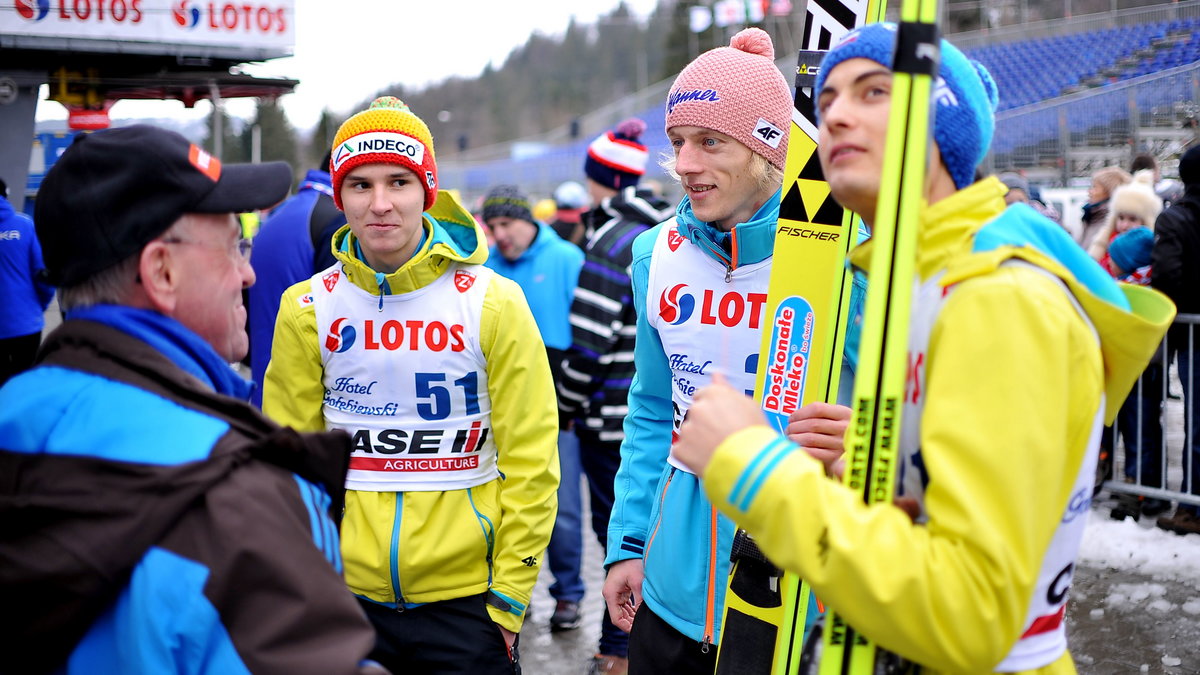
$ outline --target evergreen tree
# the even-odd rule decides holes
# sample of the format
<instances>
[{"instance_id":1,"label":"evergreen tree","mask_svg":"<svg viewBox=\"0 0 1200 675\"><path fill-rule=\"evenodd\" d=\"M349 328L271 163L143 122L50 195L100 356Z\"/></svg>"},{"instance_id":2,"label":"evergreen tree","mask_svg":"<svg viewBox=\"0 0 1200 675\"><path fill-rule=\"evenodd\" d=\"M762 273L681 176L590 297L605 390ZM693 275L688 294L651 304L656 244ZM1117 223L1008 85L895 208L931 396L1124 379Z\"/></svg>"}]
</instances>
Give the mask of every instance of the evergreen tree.
<instances>
[{"instance_id":1,"label":"evergreen tree","mask_svg":"<svg viewBox=\"0 0 1200 675\"><path fill-rule=\"evenodd\" d=\"M247 154L252 156L254 129L258 127L261 157L261 162L286 161L292 168L294 173L302 175L304 171L298 171L297 161L299 157L296 133L288 121L276 98L258 98L255 117L242 131L242 144L248 150Z\"/></svg>"},{"instance_id":2,"label":"evergreen tree","mask_svg":"<svg viewBox=\"0 0 1200 675\"><path fill-rule=\"evenodd\" d=\"M322 112L314 129L308 145L308 151L306 155L308 161L305 168L319 168L328 171L328 166L321 166L321 162L327 152L329 152L340 123L329 109L325 108Z\"/></svg>"},{"instance_id":3,"label":"evergreen tree","mask_svg":"<svg viewBox=\"0 0 1200 675\"><path fill-rule=\"evenodd\" d=\"M248 162L249 156L242 144L240 133L244 122L237 118L232 117L225 112L223 107L212 106L205 122L207 135L202 145L206 151L215 156L223 162L230 163ZM214 125L219 126L221 133L220 149L215 141L214 130Z\"/></svg>"}]
</instances>

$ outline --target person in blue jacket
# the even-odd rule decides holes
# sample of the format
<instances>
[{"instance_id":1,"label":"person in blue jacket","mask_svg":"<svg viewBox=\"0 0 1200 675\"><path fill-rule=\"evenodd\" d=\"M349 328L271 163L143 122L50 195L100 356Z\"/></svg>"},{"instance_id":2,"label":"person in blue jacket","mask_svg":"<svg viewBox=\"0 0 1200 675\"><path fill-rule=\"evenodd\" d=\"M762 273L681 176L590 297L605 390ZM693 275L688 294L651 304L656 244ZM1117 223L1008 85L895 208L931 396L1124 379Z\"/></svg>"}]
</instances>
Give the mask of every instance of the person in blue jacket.
<instances>
[{"instance_id":1,"label":"person in blue jacket","mask_svg":"<svg viewBox=\"0 0 1200 675\"><path fill-rule=\"evenodd\" d=\"M752 394L765 319L765 309L793 106L790 90L775 63L772 41L762 29L751 28L734 35L730 45L701 54L679 74L668 95L665 126L675 156L666 165L678 178L685 193L673 218L639 235L633 245L633 304L637 308L635 366L609 528L604 595L615 624L629 632L629 673L713 673L720 639L735 525L708 501L697 477L670 454L694 394L720 372L737 389ZM788 434L823 460L835 455L851 411L843 406L815 402L790 414ZM851 389L850 377L845 377L840 389ZM847 347L846 360L853 363L853 348Z\"/></svg>"},{"instance_id":2,"label":"person in blue jacket","mask_svg":"<svg viewBox=\"0 0 1200 675\"><path fill-rule=\"evenodd\" d=\"M245 401L251 385L229 366L247 351L242 291L255 280L236 214L266 207L285 197L292 177L287 163L224 165L179 134L143 124L79 136L46 175L34 213L50 282L57 284L66 320L46 338L35 366L0 387L0 536L0 671L25 673L220 674L267 673L381 673L383 669L368 659L375 633L343 582L338 530L351 441L343 432L301 434L273 423Z\"/></svg>"},{"instance_id":3,"label":"person in blue jacket","mask_svg":"<svg viewBox=\"0 0 1200 675\"><path fill-rule=\"evenodd\" d=\"M0 385L33 364L44 326L44 313L54 295L54 288L39 277L44 267L41 250L32 221L28 216L16 212L8 200L7 184L0 180L0 293L5 299L5 310L0 313Z\"/></svg>"},{"instance_id":4,"label":"person in blue jacket","mask_svg":"<svg viewBox=\"0 0 1200 675\"><path fill-rule=\"evenodd\" d=\"M528 197L515 185L497 185L484 198L481 216L495 238L485 266L516 282L524 292L544 343L556 385L562 378L562 360L572 343L570 310L584 257L583 250L558 235L551 226L536 221ZM560 416L559 451L561 478L558 494L559 507L547 555L547 562L555 580L548 591L557 603L549 624L552 631L573 630L581 624L580 603L586 590L581 575L583 540L582 536L581 469L578 440L566 416Z\"/></svg>"},{"instance_id":5,"label":"person in blue jacket","mask_svg":"<svg viewBox=\"0 0 1200 675\"><path fill-rule=\"evenodd\" d=\"M333 265L334 261L330 243L333 233L346 222L345 215L334 204L332 182L329 170L331 153L327 153L318 168L307 171L295 194L274 209L263 223L254 239L255 253L251 260L256 276L256 282L248 291L247 300L250 352L251 379L257 385L251 395L251 403L261 408L263 383L267 366L270 361L276 319L282 294L287 288Z\"/></svg>"}]
</instances>

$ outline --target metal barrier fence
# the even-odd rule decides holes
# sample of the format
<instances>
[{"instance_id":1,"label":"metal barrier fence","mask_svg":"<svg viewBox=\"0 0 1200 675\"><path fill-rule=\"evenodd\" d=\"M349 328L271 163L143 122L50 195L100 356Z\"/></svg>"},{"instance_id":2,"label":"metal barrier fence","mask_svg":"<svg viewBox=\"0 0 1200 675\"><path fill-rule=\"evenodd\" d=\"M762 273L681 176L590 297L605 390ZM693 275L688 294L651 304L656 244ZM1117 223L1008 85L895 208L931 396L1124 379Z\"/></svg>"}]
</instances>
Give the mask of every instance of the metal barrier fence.
<instances>
[{"instance_id":1,"label":"metal barrier fence","mask_svg":"<svg viewBox=\"0 0 1200 675\"><path fill-rule=\"evenodd\" d=\"M1151 363L1123 406L1112 433L1113 477L1103 483L1103 487L1112 492L1180 502L1200 506L1200 470L1194 466L1200 459L1200 439L1196 438L1195 422L1200 422L1200 403L1196 399L1200 366L1196 361L1197 327L1200 323L1200 314L1178 315L1172 330L1161 346L1161 359ZM1175 382L1180 383L1182 391L1178 402L1170 397ZM1173 364L1177 372L1172 376Z\"/></svg>"}]
</instances>

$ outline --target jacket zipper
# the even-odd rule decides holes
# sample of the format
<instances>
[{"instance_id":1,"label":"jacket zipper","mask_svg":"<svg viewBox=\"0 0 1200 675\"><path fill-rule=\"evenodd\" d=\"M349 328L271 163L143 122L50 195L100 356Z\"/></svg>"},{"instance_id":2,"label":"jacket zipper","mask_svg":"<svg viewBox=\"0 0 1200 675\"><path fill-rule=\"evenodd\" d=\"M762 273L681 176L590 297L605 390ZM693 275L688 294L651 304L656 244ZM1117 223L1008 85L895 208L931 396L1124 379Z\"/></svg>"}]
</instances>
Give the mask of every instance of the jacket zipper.
<instances>
[{"instance_id":1,"label":"jacket zipper","mask_svg":"<svg viewBox=\"0 0 1200 675\"><path fill-rule=\"evenodd\" d=\"M662 520L662 510L665 500L665 496L671 482L675 474L676 469L672 467L671 471L660 495L659 514L654 527L643 552L643 563L647 557Z\"/></svg>"},{"instance_id":2,"label":"jacket zipper","mask_svg":"<svg viewBox=\"0 0 1200 675\"><path fill-rule=\"evenodd\" d=\"M390 566L392 589L396 602L395 611L404 613L405 609L401 588L398 569L399 545L402 517L402 507L403 493L397 492L395 496L395 511L390 550Z\"/></svg>"},{"instance_id":3,"label":"jacket zipper","mask_svg":"<svg viewBox=\"0 0 1200 675\"><path fill-rule=\"evenodd\" d=\"M713 641L715 629L715 613L717 542L718 538L718 516L717 509L711 506L709 573L708 578L706 616L705 621L705 633L701 648L702 653L708 654Z\"/></svg>"},{"instance_id":4,"label":"jacket zipper","mask_svg":"<svg viewBox=\"0 0 1200 675\"><path fill-rule=\"evenodd\" d=\"M732 275L733 270L738 266L738 240L736 234L736 225L730 230L730 262L726 265L727 269L725 279L725 283L731 283Z\"/></svg>"}]
</instances>

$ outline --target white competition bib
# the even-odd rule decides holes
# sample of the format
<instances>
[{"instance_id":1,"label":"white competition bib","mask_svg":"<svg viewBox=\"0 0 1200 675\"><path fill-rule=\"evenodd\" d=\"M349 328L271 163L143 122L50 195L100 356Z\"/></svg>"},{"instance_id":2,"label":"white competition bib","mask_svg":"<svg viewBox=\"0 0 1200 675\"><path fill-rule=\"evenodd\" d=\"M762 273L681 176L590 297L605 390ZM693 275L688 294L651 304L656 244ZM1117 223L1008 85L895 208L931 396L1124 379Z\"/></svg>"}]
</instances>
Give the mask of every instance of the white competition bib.
<instances>
[{"instance_id":1,"label":"white competition bib","mask_svg":"<svg viewBox=\"0 0 1200 675\"><path fill-rule=\"evenodd\" d=\"M340 263L311 278L325 391L323 409L328 429L344 429L354 437L346 488L367 491L441 491L473 487L498 478L497 453L491 428L486 364L479 342L483 301L493 272L481 266L452 265L439 279L424 288L398 295L372 295L348 281Z\"/></svg>"},{"instance_id":2,"label":"white competition bib","mask_svg":"<svg viewBox=\"0 0 1200 675\"><path fill-rule=\"evenodd\" d=\"M731 272L678 233L673 220L660 229L654 247L648 279L645 314L651 326L657 330L671 370L673 415L672 443L676 440L679 428L697 390L709 384L714 371L720 371L734 387L752 395L758 363L770 270L770 259L737 268ZM667 462L681 470L691 472L671 455Z\"/></svg>"}]
</instances>

